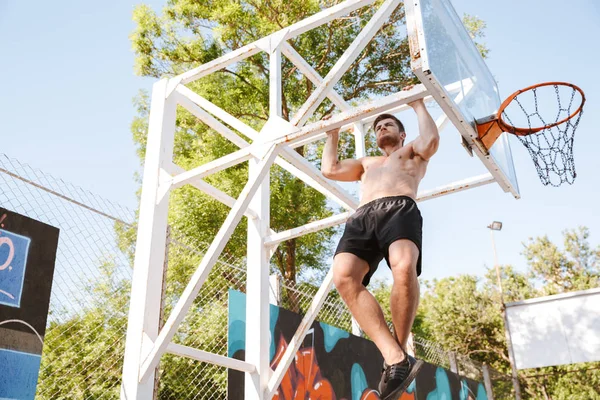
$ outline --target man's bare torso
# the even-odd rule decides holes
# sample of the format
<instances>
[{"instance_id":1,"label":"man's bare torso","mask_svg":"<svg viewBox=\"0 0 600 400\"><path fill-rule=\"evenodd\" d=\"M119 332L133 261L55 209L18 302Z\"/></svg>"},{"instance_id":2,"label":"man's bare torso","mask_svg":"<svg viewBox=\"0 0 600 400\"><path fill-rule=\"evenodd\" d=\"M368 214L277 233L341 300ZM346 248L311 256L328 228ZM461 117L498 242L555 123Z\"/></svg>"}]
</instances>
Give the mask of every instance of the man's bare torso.
<instances>
[{"instance_id":1,"label":"man's bare torso","mask_svg":"<svg viewBox=\"0 0 600 400\"><path fill-rule=\"evenodd\" d=\"M373 200L384 197L406 195L416 200L418 186L425 174L428 162L416 154L413 149L412 142L396 150L388 156L368 157L361 159L364 171L361 177L362 187L361 206Z\"/></svg>"}]
</instances>

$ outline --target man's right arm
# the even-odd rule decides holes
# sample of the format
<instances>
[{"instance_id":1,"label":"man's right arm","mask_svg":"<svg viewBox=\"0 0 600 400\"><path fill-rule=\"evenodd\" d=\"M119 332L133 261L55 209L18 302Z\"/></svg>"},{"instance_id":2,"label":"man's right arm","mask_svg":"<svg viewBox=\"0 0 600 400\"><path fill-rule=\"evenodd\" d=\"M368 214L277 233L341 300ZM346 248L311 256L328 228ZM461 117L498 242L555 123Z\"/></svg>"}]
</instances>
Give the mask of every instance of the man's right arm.
<instances>
[{"instance_id":1,"label":"man's right arm","mask_svg":"<svg viewBox=\"0 0 600 400\"><path fill-rule=\"evenodd\" d=\"M359 181L364 171L361 160L352 159L338 160L338 154L337 154L339 138L339 129L335 129L327 132L328 136L323 152L321 167L321 171L325 177L333 180L344 181Z\"/></svg>"}]
</instances>

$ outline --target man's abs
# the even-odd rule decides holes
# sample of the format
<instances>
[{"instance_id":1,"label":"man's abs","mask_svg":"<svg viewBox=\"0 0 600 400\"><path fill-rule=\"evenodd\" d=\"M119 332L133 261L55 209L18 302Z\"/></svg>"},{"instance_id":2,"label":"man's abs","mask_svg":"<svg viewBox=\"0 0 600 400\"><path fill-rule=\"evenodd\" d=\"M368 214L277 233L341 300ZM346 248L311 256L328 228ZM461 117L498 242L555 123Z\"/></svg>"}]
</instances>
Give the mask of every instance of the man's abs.
<instances>
[{"instance_id":1,"label":"man's abs","mask_svg":"<svg viewBox=\"0 0 600 400\"><path fill-rule=\"evenodd\" d=\"M361 205L365 204L373 200L384 197L406 195L416 200L418 186L423 176L426 165L412 160L393 160L387 159L381 163L374 163L366 168L361 179L362 185Z\"/></svg>"}]
</instances>

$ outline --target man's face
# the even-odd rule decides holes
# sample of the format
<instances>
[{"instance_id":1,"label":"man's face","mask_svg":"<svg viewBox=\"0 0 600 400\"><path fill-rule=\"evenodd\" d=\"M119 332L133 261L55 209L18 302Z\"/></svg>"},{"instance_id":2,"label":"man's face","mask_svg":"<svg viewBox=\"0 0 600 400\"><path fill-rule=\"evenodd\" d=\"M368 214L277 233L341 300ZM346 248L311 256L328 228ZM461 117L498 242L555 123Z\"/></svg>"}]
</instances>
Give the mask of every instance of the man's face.
<instances>
[{"instance_id":1,"label":"man's face","mask_svg":"<svg viewBox=\"0 0 600 400\"><path fill-rule=\"evenodd\" d=\"M404 140L406 136L406 132L400 132L399 128L396 122L390 118L379 121L375 127L375 132L377 144L379 148L390 147L396 146L398 144L403 145Z\"/></svg>"}]
</instances>

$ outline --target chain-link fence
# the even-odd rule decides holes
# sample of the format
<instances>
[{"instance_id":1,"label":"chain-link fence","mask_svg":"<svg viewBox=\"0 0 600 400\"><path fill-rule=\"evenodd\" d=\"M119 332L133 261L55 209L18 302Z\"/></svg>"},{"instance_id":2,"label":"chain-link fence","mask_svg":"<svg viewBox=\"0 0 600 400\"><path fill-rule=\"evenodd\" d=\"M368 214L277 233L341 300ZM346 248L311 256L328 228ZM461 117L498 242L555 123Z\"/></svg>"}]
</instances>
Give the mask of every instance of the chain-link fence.
<instances>
[{"instance_id":1,"label":"chain-link fence","mask_svg":"<svg viewBox=\"0 0 600 400\"><path fill-rule=\"evenodd\" d=\"M0 154L0 206L57 227L60 234L52 293L37 394L39 399L117 399L119 394L129 302L135 213ZM228 289L234 289L245 293L246 271L242 261L222 255L214 267L174 338L176 343L221 355L227 356L228 303ZM226 399L227 368L167 354L162 357L157 376L157 399ZM169 315L203 256L208 246L169 230L168 238L166 278L163 290L163 318ZM302 314L310 305L318 289L315 285L279 280L278 298L280 306ZM352 326L351 316L336 291L331 291L317 317L319 321L350 331ZM446 368L452 369L452 356L439 345L416 337L414 343L417 357ZM460 374L481 381L481 365L465 357L456 356L456 364ZM492 370L490 374L495 388L510 392L510 377Z\"/></svg>"},{"instance_id":2,"label":"chain-link fence","mask_svg":"<svg viewBox=\"0 0 600 400\"><path fill-rule=\"evenodd\" d=\"M128 258L119 250L115 227L130 225L135 217L133 212L5 156L0 154L0 206L59 228L60 231L50 305L37 393L37 398L44 399L91 398L98 399L118 398L118 392L127 318L128 286L131 279L131 270Z\"/></svg>"}]
</instances>

